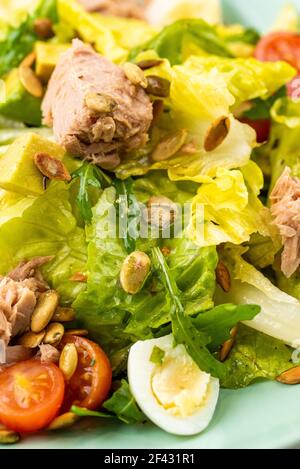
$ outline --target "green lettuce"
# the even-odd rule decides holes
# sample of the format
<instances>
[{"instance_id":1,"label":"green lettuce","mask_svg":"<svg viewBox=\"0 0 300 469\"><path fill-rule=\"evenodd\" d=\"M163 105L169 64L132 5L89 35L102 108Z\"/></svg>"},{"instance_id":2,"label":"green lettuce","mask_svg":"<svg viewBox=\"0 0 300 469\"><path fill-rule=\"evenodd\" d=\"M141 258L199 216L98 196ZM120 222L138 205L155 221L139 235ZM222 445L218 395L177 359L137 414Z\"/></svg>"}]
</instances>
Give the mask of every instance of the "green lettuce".
<instances>
[{"instance_id":1,"label":"green lettuce","mask_svg":"<svg viewBox=\"0 0 300 469\"><path fill-rule=\"evenodd\" d=\"M127 255L123 240L115 235L115 220L108 217L116 200L116 190L112 186L104 191L93 211L93 222L87 229L87 237L89 242L87 267L88 275L87 289L79 295L74 304L79 319L82 325L90 330L93 337L101 343L113 359L120 360L126 359L126 351L129 345L138 339L149 339L163 326L167 325L170 321L170 306L162 287L152 274L141 291L135 295L128 295L121 287L119 283L120 270L123 262ZM169 248L168 262L178 284L183 293L183 300L189 314L195 314L213 307L212 297L215 287L215 270L217 262L217 256L215 247L207 248L201 248L184 236L172 239L140 238L136 239L135 250L140 250L149 254L152 248L156 246ZM142 198L146 196L146 185L144 181L136 181L137 187L136 197L142 194ZM164 187L164 180L168 189L173 184L172 192L176 193L176 184L168 181L166 175L161 174L159 186ZM154 179L150 178L149 185L148 199L152 194L154 189ZM191 195L187 193L177 197L183 200ZM165 193L156 190L156 195L165 195Z\"/></svg>"},{"instance_id":2,"label":"green lettuce","mask_svg":"<svg viewBox=\"0 0 300 469\"><path fill-rule=\"evenodd\" d=\"M300 302L295 298L282 291L253 266L244 260L242 256L247 248L228 245L222 252L223 258L231 273L231 288L229 293L225 293L219 287L217 290L215 300L217 304L221 304L230 302L236 304L251 304L255 303L261 307L261 312L252 320L244 323L252 328L281 341L293 347L297 348L300 343Z\"/></svg>"},{"instance_id":3,"label":"green lettuce","mask_svg":"<svg viewBox=\"0 0 300 469\"><path fill-rule=\"evenodd\" d=\"M221 380L221 386L224 388L236 389L245 387L251 384L254 380L261 379L274 380L285 371L295 366L292 362L292 350L281 342L273 338L251 329L241 324L238 329L235 345L229 357L225 363L226 371L225 378Z\"/></svg>"},{"instance_id":4,"label":"green lettuce","mask_svg":"<svg viewBox=\"0 0 300 469\"><path fill-rule=\"evenodd\" d=\"M191 43L195 47L209 54L218 55L225 57L231 57L231 53L219 36L215 27L210 25L201 19L181 19L166 27L153 38L143 44L138 46L131 51L129 55L129 60L133 61L140 53L149 50L153 50L162 58L167 58L172 65L181 64L184 58L183 53L187 43Z\"/></svg>"},{"instance_id":5,"label":"green lettuce","mask_svg":"<svg viewBox=\"0 0 300 469\"><path fill-rule=\"evenodd\" d=\"M189 236L198 244L204 246L218 245L222 243L229 242L236 244L240 244L249 240L252 233L258 232L263 235L267 235L269 231L267 220L265 218L265 209L259 199L258 196L263 185L263 177L261 171L255 163L251 161L241 171L237 170L233 170L229 171L221 168L217 170L217 174L215 179L200 186L197 193L192 202L192 217L190 226L188 230Z\"/></svg>"},{"instance_id":6,"label":"green lettuce","mask_svg":"<svg viewBox=\"0 0 300 469\"><path fill-rule=\"evenodd\" d=\"M2 254L0 261L0 274L5 274L23 260L32 258L36 256L54 256L53 261L43 267L43 274L46 280L59 292L62 303L69 304L73 301L84 287L85 285L70 281L70 277L77 272L84 272L86 260L86 247L84 231L77 227L76 220L73 216L69 199L70 195L67 184L62 183L52 183L42 196L35 198L25 198L10 207L9 217L3 218L0 227L0 247Z\"/></svg>"}]
</instances>

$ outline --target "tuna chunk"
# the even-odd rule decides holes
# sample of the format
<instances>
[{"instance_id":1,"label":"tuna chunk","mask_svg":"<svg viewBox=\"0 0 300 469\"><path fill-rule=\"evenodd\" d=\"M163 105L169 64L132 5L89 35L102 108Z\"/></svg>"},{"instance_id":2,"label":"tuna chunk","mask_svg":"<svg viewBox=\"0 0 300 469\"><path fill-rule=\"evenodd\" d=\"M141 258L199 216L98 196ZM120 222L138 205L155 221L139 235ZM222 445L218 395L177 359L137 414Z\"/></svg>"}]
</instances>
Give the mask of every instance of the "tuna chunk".
<instances>
[{"instance_id":1,"label":"tuna chunk","mask_svg":"<svg viewBox=\"0 0 300 469\"><path fill-rule=\"evenodd\" d=\"M102 14L131 18L144 19L144 15L143 10L141 6L141 2L138 2L138 0L78 0L88 12L99 12ZM146 4L146 0L144 3Z\"/></svg>"},{"instance_id":2,"label":"tuna chunk","mask_svg":"<svg viewBox=\"0 0 300 469\"><path fill-rule=\"evenodd\" d=\"M288 279L296 272L300 265L300 179L291 176L291 172L290 168L286 168L274 187L271 196L271 212L275 220L274 221L280 232L284 249L283 250L281 262L281 270Z\"/></svg>"},{"instance_id":3,"label":"tuna chunk","mask_svg":"<svg viewBox=\"0 0 300 469\"><path fill-rule=\"evenodd\" d=\"M53 126L55 139L73 155L87 159L106 169L112 169L120 163L120 154L129 150L138 148L144 145L148 138L147 134L152 120L152 106L149 98L143 89L139 86L134 86L126 77L122 69L98 54L89 46L75 38L72 46L66 53L62 55L51 77L42 106L45 125ZM91 105L87 106L87 97L98 95L106 102L106 110L100 110L91 109Z\"/></svg>"},{"instance_id":4,"label":"tuna chunk","mask_svg":"<svg viewBox=\"0 0 300 469\"><path fill-rule=\"evenodd\" d=\"M39 351L36 358L40 358L41 362L46 363L56 363L59 361L60 353L57 348L49 344L41 344L39 347Z\"/></svg>"}]
</instances>

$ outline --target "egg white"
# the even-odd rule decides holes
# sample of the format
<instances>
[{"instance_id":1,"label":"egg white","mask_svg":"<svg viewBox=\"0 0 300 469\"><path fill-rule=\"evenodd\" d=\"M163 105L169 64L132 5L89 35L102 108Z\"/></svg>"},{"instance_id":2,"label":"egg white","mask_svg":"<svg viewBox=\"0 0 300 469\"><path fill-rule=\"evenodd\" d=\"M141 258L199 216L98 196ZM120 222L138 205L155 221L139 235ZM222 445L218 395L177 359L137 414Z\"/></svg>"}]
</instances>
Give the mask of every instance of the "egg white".
<instances>
[{"instance_id":1,"label":"egg white","mask_svg":"<svg viewBox=\"0 0 300 469\"><path fill-rule=\"evenodd\" d=\"M166 352L170 351L173 347L174 340L172 334L161 338L138 342L131 347L128 359L128 376L130 388L133 395L139 406L145 415L155 424L167 432L178 435L194 435L203 431L209 424L213 416L217 404L219 392L219 380L210 376L205 400L203 405L191 415L184 417L170 414L167 409L162 406L154 395L151 383L153 374L157 368L157 365L151 362L150 359L154 346L158 347L162 350Z\"/></svg>"}]
</instances>

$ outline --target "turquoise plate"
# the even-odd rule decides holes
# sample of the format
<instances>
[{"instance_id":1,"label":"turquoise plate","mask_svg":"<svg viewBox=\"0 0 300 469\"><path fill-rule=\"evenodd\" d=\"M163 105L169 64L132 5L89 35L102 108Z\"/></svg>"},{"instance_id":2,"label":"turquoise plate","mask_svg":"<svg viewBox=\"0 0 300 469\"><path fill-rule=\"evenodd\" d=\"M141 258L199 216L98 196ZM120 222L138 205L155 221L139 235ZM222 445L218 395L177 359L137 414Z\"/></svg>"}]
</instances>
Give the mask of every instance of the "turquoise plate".
<instances>
[{"instance_id":1,"label":"turquoise plate","mask_svg":"<svg viewBox=\"0 0 300 469\"><path fill-rule=\"evenodd\" d=\"M222 390L215 415L210 425L204 433L194 437L177 437L168 434L148 423L143 426L129 426L119 423L112 424L107 422L83 421L70 430L57 433L51 433L36 435L25 438L18 444L9 447L14 449L59 448L63 449L72 448L103 448L107 449L122 448L142 448L146 449L161 448L167 449L242 448L262 448L269 449L293 447L300 446L300 408L299 404L300 390L299 386L291 387L272 382L263 382L251 386L243 390L235 391ZM265 30L271 25L280 7L285 1L279 0L223 0L226 21L237 22ZM300 0L295 3L300 7Z\"/></svg>"}]
</instances>

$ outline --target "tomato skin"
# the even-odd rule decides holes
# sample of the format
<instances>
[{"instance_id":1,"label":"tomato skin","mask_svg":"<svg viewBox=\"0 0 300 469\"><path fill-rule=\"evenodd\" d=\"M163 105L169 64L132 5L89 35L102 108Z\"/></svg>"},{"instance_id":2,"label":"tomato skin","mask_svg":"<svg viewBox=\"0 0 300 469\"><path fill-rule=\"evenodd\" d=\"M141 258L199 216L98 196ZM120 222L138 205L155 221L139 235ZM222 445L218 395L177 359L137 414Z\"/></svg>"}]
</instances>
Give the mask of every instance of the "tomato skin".
<instances>
[{"instance_id":1,"label":"tomato skin","mask_svg":"<svg viewBox=\"0 0 300 469\"><path fill-rule=\"evenodd\" d=\"M74 343L76 347L79 356L77 370L69 381L66 386L66 397L64 405L64 409L68 409L73 404L93 410L99 408L106 398L110 390L112 381L112 369L108 357L99 345L83 337L66 335L62 341L61 346L67 343ZM83 393L84 389L88 390Z\"/></svg>"},{"instance_id":2,"label":"tomato skin","mask_svg":"<svg viewBox=\"0 0 300 469\"><path fill-rule=\"evenodd\" d=\"M262 143L267 142L270 136L271 125L271 121L268 119L263 119L253 120L246 117L243 117L239 119L243 123L247 124L253 128L256 132L257 136L257 141L258 143Z\"/></svg>"},{"instance_id":3,"label":"tomato skin","mask_svg":"<svg viewBox=\"0 0 300 469\"><path fill-rule=\"evenodd\" d=\"M275 32L267 35L261 38L256 47L254 54L255 58L261 61L268 61L272 62L276 61L283 60L287 62L294 67L300 72L300 34L288 32Z\"/></svg>"},{"instance_id":4,"label":"tomato skin","mask_svg":"<svg viewBox=\"0 0 300 469\"><path fill-rule=\"evenodd\" d=\"M22 433L34 432L46 427L55 417L59 411L63 401L65 387L63 375L57 366L51 363L42 363L38 360L34 360L23 361L4 369L0 374L0 421L9 429Z\"/></svg>"}]
</instances>

